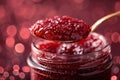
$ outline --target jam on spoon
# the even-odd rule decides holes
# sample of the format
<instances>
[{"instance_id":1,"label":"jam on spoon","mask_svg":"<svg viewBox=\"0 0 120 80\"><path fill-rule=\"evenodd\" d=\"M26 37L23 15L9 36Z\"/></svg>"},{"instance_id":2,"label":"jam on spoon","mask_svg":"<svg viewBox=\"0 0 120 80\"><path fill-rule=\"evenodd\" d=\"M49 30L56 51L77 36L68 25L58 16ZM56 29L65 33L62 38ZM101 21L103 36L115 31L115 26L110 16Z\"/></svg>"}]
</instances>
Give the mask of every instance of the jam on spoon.
<instances>
[{"instance_id":1,"label":"jam on spoon","mask_svg":"<svg viewBox=\"0 0 120 80\"><path fill-rule=\"evenodd\" d=\"M87 24L81 20L80 20L66 16L60 16L62 17L55 16L54 18L50 18L45 20L38 20L30 29L31 33L36 36L40 38L42 38L48 40L60 41L73 42L78 41L82 39L87 37L91 30L91 27Z\"/></svg>"}]
</instances>

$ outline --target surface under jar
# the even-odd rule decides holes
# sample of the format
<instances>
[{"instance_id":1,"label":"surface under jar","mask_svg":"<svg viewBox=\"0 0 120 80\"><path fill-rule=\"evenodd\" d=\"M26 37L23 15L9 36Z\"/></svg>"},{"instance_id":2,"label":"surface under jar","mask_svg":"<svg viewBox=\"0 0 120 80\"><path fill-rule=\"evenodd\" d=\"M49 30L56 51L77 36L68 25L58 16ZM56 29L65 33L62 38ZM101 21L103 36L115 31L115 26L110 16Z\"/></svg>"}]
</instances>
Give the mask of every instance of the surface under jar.
<instances>
[{"instance_id":1,"label":"surface under jar","mask_svg":"<svg viewBox=\"0 0 120 80\"><path fill-rule=\"evenodd\" d=\"M31 80L110 80L111 73L112 61L112 55L110 53L110 45L106 42L104 43L106 43L104 47L102 49L88 53L82 55L80 54L59 54L55 52L44 51L38 48L40 44L49 43L49 42L53 42L55 41L51 41L39 39L35 41L34 41L31 46L32 46L32 50L30 56L29 56L27 61L29 65L31 68ZM65 43L60 43L60 45L63 44ZM71 44L73 43L68 43Z\"/></svg>"}]
</instances>

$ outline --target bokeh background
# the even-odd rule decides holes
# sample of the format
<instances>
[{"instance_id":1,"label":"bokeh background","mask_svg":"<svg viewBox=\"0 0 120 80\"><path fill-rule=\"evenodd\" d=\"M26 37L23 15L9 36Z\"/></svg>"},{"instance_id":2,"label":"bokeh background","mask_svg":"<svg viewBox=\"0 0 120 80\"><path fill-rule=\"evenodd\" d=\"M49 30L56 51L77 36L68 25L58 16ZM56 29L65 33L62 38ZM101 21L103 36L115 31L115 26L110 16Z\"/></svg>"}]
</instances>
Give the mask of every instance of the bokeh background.
<instances>
[{"instance_id":1,"label":"bokeh background","mask_svg":"<svg viewBox=\"0 0 120 80\"><path fill-rule=\"evenodd\" d=\"M63 15L67 15L76 18L84 20L87 23L91 25L100 18L108 14L118 11L120 11L120 0L0 0L0 80L30 80L30 69L26 61L27 57L30 53L31 49L30 45L32 41L32 37L28 29L31 25L32 25L39 19L44 19L50 17L52 17L58 15L62 16ZM120 74L120 15L119 17L115 17L105 22L99 26L95 31L103 35L108 38L111 44L112 49L112 53L114 57L114 67L112 70L113 73L111 77L111 80L119 80Z\"/></svg>"}]
</instances>

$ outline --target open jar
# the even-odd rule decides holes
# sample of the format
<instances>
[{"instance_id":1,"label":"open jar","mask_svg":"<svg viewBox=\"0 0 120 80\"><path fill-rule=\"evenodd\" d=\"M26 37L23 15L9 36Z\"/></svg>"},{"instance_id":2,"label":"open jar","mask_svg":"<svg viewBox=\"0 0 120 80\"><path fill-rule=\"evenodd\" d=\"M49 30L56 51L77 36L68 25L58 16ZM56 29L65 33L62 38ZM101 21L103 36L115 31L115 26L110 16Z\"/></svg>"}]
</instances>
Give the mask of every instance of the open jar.
<instances>
[{"instance_id":1,"label":"open jar","mask_svg":"<svg viewBox=\"0 0 120 80\"><path fill-rule=\"evenodd\" d=\"M46 40L41 39L37 39L31 44L31 48L32 50L30 55L27 60L28 64L31 68L31 80L110 80L112 63L112 56L110 53L111 51L110 46L106 39L101 35L96 33L90 33L90 34L87 39L84 40L79 42L72 43L58 42Z\"/></svg>"}]
</instances>

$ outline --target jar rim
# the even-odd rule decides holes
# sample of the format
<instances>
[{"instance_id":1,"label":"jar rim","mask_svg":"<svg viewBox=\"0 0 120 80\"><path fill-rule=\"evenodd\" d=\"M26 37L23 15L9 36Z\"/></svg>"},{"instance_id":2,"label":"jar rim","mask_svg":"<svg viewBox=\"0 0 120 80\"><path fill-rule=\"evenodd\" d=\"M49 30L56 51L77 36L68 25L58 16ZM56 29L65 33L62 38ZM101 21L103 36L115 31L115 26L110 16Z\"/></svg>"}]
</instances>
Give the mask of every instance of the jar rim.
<instances>
[{"instance_id":1,"label":"jar rim","mask_svg":"<svg viewBox=\"0 0 120 80\"><path fill-rule=\"evenodd\" d=\"M103 36L101 37L105 39L102 39L106 42L105 43L103 47L97 50L93 50L93 51L86 54L81 54L83 55L79 54L75 54L71 55L67 54L58 54L46 51L40 50L37 46L36 44L41 41L46 41L51 42L49 41L53 42L54 42L54 41L42 39L40 37L38 40L38 38L33 41L31 45L32 49L33 49L39 53L40 52L48 53L53 54L59 55L62 56L60 55L64 56L68 55L66 56L76 56L74 55L78 56L82 56L90 54L93 54L101 51L102 50L103 50L108 47L109 47L110 51L111 51L110 47L111 43L102 35L99 36ZM97 34L99 33L92 32L92 34ZM63 44L65 42L60 42ZM57 41L56 40L56 42L57 42ZM110 52L109 51L109 53L110 53Z\"/></svg>"},{"instance_id":2,"label":"jar rim","mask_svg":"<svg viewBox=\"0 0 120 80\"><path fill-rule=\"evenodd\" d=\"M31 44L32 49L33 49L38 52L48 53L53 54L57 54L55 53L49 52L41 50L36 46L36 41ZM77 54L71 55L69 56L73 56L77 55L78 56L79 55L81 56L89 54L98 52L106 48L111 45L109 42L108 44L103 47L103 48L96 51L91 52L86 54L81 55L81 54ZM68 54L63 54L66 56Z\"/></svg>"}]
</instances>

